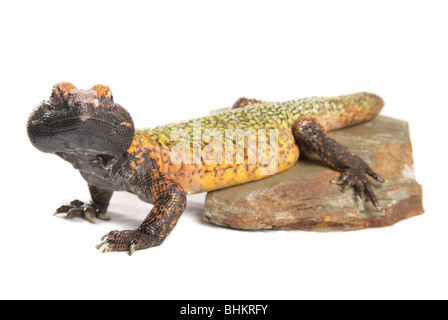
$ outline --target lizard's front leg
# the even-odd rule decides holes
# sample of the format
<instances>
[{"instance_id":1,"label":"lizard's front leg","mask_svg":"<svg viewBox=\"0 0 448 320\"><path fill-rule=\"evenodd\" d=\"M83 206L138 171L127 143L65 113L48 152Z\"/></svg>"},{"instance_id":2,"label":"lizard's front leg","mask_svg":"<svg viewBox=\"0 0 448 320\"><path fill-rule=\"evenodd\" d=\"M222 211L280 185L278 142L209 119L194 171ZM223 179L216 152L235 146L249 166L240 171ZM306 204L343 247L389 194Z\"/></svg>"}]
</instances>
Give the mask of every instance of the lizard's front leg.
<instances>
[{"instance_id":1,"label":"lizard's front leg","mask_svg":"<svg viewBox=\"0 0 448 320\"><path fill-rule=\"evenodd\" d=\"M293 134L298 144L306 147L317 154L332 168L342 173L340 179L334 182L344 187L342 188L354 186L364 205L366 199L369 198L376 208L381 210L379 203L373 191L367 178L367 174L380 182L385 181L376 173L358 156L354 154L348 149L327 135L324 128L315 117L304 117L297 120L293 126Z\"/></svg>"},{"instance_id":2,"label":"lizard's front leg","mask_svg":"<svg viewBox=\"0 0 448 320\"><path fill-rule=\"evenodd\" d=\"M111 218L105 214L109 205L110 200L114 192L110 191L101 189L93 185L89 184L88 186L92 201L92 202L87 204L81 201L77 200L72 201L69 205L64 205L60 207L56 210L55 215L59 214L66 213L66 218L71 219L77 217L85 218L87 220L92 223L96 223L93 218L96 217L103 220L110 220Z\"/></svg>"},{"instance_id":3,"label":"lizard's front leg","mask_svg":"<svg viewBox=\"0 0 448 320\"><path fill-rule=\"evenodd\" d=\"M135 230L115 231L111 231L102 238L102 242L96 247L104 252L119 251L128 251L131 256L135 250L144 249L160 245L172 230L186 207L186 195L182 187L176 182L170 179L166 179L161 175L155 176L151 174L146 174L142 179L138 179L139 183L137 194L142 200L147 201L147 197L151 194L154 204L154 206L149 214L139 228Z\"/></svg>"}]
</instances>

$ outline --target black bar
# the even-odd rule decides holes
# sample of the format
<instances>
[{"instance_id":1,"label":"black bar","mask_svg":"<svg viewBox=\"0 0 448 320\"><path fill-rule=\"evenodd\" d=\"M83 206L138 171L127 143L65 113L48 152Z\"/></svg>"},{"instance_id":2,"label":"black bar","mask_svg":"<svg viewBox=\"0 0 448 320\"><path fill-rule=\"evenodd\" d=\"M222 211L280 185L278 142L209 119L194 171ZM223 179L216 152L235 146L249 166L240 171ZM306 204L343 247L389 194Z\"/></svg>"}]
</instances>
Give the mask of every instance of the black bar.
<instances>
[{"instance_id":1,"label":"black bar","mask_svg":"<svg viewBox=\"0 0 448 320\"><path fill-rule=\"evenodd\" d=\"M300 301L268 300L186 300L178 300L176 301L146 301L165 315L177 319L232 319L236 318L241 319L281 319L291 315L298 314Z\"/></svg>"}]
</instances>

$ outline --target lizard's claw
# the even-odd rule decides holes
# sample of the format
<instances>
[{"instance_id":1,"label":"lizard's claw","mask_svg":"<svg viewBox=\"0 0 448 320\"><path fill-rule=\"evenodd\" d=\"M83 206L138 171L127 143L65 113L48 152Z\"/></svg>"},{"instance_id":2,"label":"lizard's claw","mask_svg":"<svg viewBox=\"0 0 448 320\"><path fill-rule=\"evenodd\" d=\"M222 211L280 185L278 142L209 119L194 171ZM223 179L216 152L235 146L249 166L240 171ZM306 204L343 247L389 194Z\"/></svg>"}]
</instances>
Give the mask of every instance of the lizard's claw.
<instances>
[{"instance_id":1,"label":"lizard's claw","mask_svg":"<svg viewBox=\"0 0 448 320\"><path fill-rule=\"evenodd\" d=\"M64 205L58 208L54 214L54 215L66 213L66 219L72 219L78 217L84 218L91 223L95 223L94 217L104 220L108 220L112 219L108 216L103 215L105 214L100 214L94 206L90 204L86 204L81 201L77 200L73 200L69 205Z\"/></svg>"},{"instance_id":2,"label":"lizard's claw","mask_svg":"<svg viewBox=\"0 0 448 320\"><path fill-rule=\"evenodd\" d=\"M342 186L342 191L353 186L355 187L357 193L362 201L363 207L365 209L365 204L367 197L377 209L383 211L372 189L368 180L367 175L369 175L378 181L383 183L384 179L382 178L363 162L362 165L355 168L351 168L345 169L342 173L340 177L337 181L332 180L331 182Z\"/></svg>"},{"instance_id":3,"label":"lizard's claw","mask_svg":"<svg viewBox=\"0 0 448 320\"><path fill-rule=\"evenodd\" d=\"M150 235L144 233L138 230L126 230L122 231L112 231L105 235L101 239L102 243L99 244L95 247L100 250L104 253L111 252L117 252L128 251L129 255L132 255L136 250L143 249L159 245L161 242L154 237Z\"/></svg>"}]
</instances>

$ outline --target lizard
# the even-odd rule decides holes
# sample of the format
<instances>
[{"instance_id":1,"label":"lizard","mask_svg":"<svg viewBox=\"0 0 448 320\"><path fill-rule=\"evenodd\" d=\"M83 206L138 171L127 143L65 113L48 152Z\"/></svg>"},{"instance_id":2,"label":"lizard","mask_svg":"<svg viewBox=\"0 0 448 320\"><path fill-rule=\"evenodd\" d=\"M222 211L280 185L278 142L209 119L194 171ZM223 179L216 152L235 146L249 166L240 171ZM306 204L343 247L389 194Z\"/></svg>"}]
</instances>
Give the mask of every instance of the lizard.
<instances>
[{"instance_id":1,"label":"lizard","mask_svg":"<svg viewBox=\"0 0 448 320\"><path fill-rule=\"evenodd\" d=\"M375 94L364 92L334 97L319 97L303 98L282 102L267 102L255 99L239 98L231 109L222 113L150 128L136 129L130 114L124 107L114 101L110 86L96 85L89 89L78 89L71 83L61 82L54 85L49 99L42 101L31 113L27 122L27 133L32 145L42 152L55 154L73 165L86 180L91 198L90 204L75 200L58 208L54 214L65 214L68 219L79 217L95 223L94 218L110 220L106 214L112 195L116 191L126 191L136 195L140 200L153 205L150 212L136 230L112 231L101 238L101 243L96 247L104 252L125 251L131 254L138 250L160 245L172 231L186 206L188 194L207 192L261 179L290 168L298 161L301 151L307 150L316 154L330 167L341 173L339 179L331 182L338 184L343 189L353 187L364 205L367 199L377 208L382 209L369 183L368 176L380 182L385 181L368 166L364 160L327 135L329 131L359 124L372 119L380 112L384 104L383 99ZM207 139L200 136L208 130L222 134L228 129L253 130L238 143L243 143L243 161L220 162L207 160L200 156L207 146ZM249 163L248 157L252 150L244 142L261 129L266 131L265 137L258 136L258 144L276 138L277 149L269 153L269 158L277 160L274 172L266 173L267 163ZM176 162L172 156L179 145L192 147L184 160L192 160L199 149L199 157L191 163ZM230 142L236 145L214 159L220 160L227 155L234 161L237 156L237 138L220 140L214 137L214 146ZM172 137L175 131L190 135L190 141L183 144ZM199 123L200 127L195 133L194 126Z\"/></svg>"}]
</instances>

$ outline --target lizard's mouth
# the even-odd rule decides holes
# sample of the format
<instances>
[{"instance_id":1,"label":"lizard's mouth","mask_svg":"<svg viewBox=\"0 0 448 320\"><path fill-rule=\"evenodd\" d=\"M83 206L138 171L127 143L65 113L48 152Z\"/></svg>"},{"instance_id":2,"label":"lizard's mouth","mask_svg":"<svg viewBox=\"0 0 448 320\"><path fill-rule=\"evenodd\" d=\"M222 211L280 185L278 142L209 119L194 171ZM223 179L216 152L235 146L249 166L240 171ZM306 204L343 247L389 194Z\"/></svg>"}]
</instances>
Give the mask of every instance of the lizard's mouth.
<instances>
[{"instance_id":1,"label":"lizard's mouth","mask_svg":"<svg viewBox=\"0 0 448 320\"><path fill-rule=\"evenodd\" d=\"M107 117L73 108L55 109L48 101L44 101L33 111L28 119L27 126L27 132L31 142L39 150L47 153L64 152L75 153L77 152L99 154L106 154L114 156L120 155L128 149L132 142L134 134L134 126L130 116L125 119L120 119L112 115Z\"/></svg>"}]
</instances>

